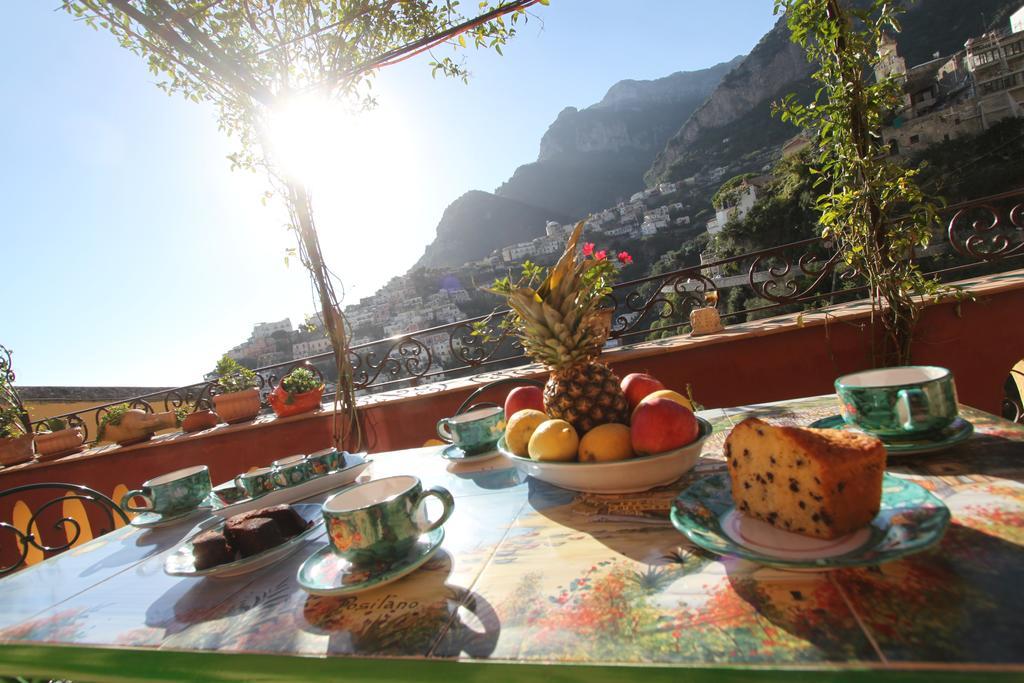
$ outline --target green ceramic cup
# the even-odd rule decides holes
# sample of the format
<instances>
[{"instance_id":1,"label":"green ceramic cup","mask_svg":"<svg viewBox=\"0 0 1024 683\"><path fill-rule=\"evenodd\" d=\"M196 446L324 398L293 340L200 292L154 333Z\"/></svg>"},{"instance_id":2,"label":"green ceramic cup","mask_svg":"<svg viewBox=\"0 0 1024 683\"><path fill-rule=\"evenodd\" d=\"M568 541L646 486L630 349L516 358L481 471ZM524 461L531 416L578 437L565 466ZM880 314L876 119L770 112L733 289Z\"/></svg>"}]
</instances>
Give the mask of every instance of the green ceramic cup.
<instances>
[{"instance_id":1,"label":"green ceramic cup","mask_svg":"<svg viewBox=\"0 0 1024 683\"><path fill-rule=\"evenodd\" d=\"M277 460L273 463L274 476L273 474L274 483L279 487L284 488L296 485L304 482L310 479L313 475L310 465L307 460L307 456L300 454Z\"/></svg>"},{"instance_id":2,"label":"green ceramic cup","mask_svg":"<svg viewBox=\"0 0 1024 683\"><path fill-rule=\"evenodd\" d=\"M349 487L331 496L323 503L322 510L330 542L334 551L342 557L357 565L392 562L405 556L420 536L443 525L454 509L454 500L450 492L442 487L434 487L424 490L419 479L413 476L403 475L375 480ZM428 497L436 497L444 505L440 519L429 521L424 503Z\"/></svg>"},{"instance_id":3,"label":"green ceramic cup","mask_svg":"<svg viewBox=\"0 0 1024 683\"><path fill-rule=\"evenodd\" d=\"M437 423L437 433L442 439L459 447L467 454L475 454L494 449L497 442L504 433L505 425L504 413L502 407L483 407L449 418L444 418Z\"/></svg>"},{"instance_id":4,"label":"green ceramic cup","mask_svg":"<svg viewBox=\"0 0 1024 683\"><path fill-rule=\"evenodd\" d=\"M273 467L263 467L251 470L235 477L234 481L237 486L244 491L249 498L256 498L274 490L277 488L274 478L275 473Z\"/></svg>"},{"instance_id":5,"label":"green ceramic cup","mask_svg":"<svg viewBox=\"0 0 1024 683\"><path fill-rule=\"evenodd\" d=\"M340 462L343 462L343 454L334 448L326 448L307 455L307 459L313 476L321 476L338 469Z\"/></svg>"},{"instance_id":6,"label":"green ceramic cup","mask_svg":"<svg viewBox=\"0 0 1024 683\"><path fill-rule=\"evenodd\" d=\"M835 381L835 388L840 400L840 412L845 422L882 439L918 438L948 426L958 415L957 397L953 375L948 369L931 366L905 366L872 370L845 375Z\"/></svg>"},{"instance_id":7,"label":"green ceramic cup","mask_svg":"<svg viewBox=\"0 0 1024 683\"><path fill-rule=\"evenodd\" d=\"M120 502L121 507L132 512L153 512L163 515L172 515L197 508L206 500L212 489L208 468L204 466L194 466L159 476L145 482L140 490L131 490L123 496ZM136 496L144 501L142 506L133 506L131 502Z\"/></svg>"}]
</instances>

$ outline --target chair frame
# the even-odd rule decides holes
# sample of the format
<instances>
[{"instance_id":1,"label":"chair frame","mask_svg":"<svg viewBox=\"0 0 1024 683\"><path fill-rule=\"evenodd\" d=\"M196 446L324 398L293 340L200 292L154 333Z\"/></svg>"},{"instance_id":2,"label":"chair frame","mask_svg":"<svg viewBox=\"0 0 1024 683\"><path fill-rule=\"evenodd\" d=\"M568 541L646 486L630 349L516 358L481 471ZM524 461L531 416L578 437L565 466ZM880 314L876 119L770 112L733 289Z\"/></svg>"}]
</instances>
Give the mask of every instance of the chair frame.
<instances>
[{"instance_id":1,"label":"chair frame","mask_svg":"<svg viewBox=\"0 0 1024 683\"><path fill-rule=\"evenodd\" d=\"M504 378L486 384L472 392L463 402L455 414L459 415L477 408L488 407L499 407L497 403L487 402L476 404L472 402L488 391L499 386L510 385L533 386L544 388L544 383L538 380L527 378Z\"/></svg>"},{"instance_id":2,"label":"chair frame","mask_svg":"<svg viewBox=\"0 0 1024 683\"><path fill-rule=\"evenodd\" d=\"M43 544L39 530L39 516L55 505L65 501L76 500L97 505L105 512L110 525L110 529L102 529L95 535L102 535L116 528L115 514L125 524L129 523L129 518L116 502L107 496L87 486L54 482L43 482L14 487L0 492L0 499L30 491L55 489L58 496L42 504L32 514L24 532L8 522L0 522L0 529L14 534L20 546L19 558L10 566L0 566L0 577L4 576L18 570L24 565L30 549L34 547L48 556L68 549L78 541L82 533L82 526L79 521L71 517L63 517L54 522L53 529L66 531L70 527L74 532L66 543L50 546Z\"/></svg>"}]
</instances>

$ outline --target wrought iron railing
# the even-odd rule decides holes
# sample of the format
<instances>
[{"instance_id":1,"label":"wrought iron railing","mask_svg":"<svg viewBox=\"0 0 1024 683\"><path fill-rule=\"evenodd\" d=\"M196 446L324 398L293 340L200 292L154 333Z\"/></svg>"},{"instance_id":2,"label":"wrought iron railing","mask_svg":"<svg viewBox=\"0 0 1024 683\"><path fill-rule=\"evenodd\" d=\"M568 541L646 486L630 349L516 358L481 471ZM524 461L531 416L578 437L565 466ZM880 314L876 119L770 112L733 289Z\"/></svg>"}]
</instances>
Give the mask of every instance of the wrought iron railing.
<instances>
[{"instance_id":1,"label":"wrought iron railing","mask_svg":"<svg viewBox=\"0 0 1024 683\"><path fill-rule=\"evenodd\" d=\"M610 343L629 343L654 335L676 334L687 330L690 311L711 301L722 310L722 319L733 322L810 307L839 303L863 296L867 289L854 271L846 268L828 240L811 238L617 284L609 298L615 307ZM349 354L357 388L367 393L407 388L428 382L523 364L522 348L498 325L506 310L491 316L480 316L353 346ZM933 246L914 256L927 272L946 279L1012 267L1024 253L1024 187L1020 189L953 205L943 209L943 232L934 236ZM149 411L156 405L167 411L188 403L207 403L217 388L210 382L201 382L165 391L132 397L61 416L85 430L88 438L94 438L99 420L110 406L124 402ZM305 362L328 364L333 354L327 352L256 369L263 399L292 368ZM746 303L736 309L724 304L725 294L738 287ZM486 319L491 335L474 335L474 324ZM83 416L93 413L91 427ZM38 431L42 422L32 423Z\"/></svg>"}]
</instances>

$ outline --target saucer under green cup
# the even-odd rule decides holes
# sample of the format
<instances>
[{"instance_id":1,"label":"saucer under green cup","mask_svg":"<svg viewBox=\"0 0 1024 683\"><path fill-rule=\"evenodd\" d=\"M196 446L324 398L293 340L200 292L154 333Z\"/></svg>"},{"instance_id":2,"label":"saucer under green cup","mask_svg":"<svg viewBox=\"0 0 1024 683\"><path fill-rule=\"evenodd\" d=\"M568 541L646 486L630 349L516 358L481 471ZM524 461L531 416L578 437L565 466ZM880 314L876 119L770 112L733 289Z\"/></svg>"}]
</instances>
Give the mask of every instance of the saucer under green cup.
<instances>
[{"instance_id":1,"label":"saucer under green cup","mask_svg":"<svg viewBox=\"0 0 1024 683\"><path fill-rule=\"evenodd\" d=\"M423 534L440 528L450 516L454 508L454 500L449 491L441 487L423 488L419 479L413 476L404 475L375 480L349 487L329 497L324 503L322 509L330 543L335 553L356 565L395 561L404 556ZM431 522L427 516L425 501L430 496L440 500L444 509L439 519Z\"/></svg>"},{"instance_id":2,"label":"saucer under green cup","mask_svg":"<svg viewBox=\"0 0 1024 683\"><path fill-rule=\"evenodd\" d=\"M840 413L845 422L883 440L897 440L903 438L918 438L942 430L958 417L957 397L952 373L948 369L931 366L906 366L871 370L845 375L834 381L840 404Z\"/></svg>"},{"instance_id":3,"label":"saucer under green cup","mask_svg":"<svg viewBox=\"0 0 1024 683\"><path fill-rule=\"evenodd\" d=\"M120 504L122 508L132 512L154 512L164 516L171 516L189 511L199 507L206 500L212 489L208 468L204 465L182 469L156 477L145 482L140 489L127 492L121 499ZM130 503L135 496L141 498L145 503L141 506L134 506Z\"/></svg>"},{"instance_id":4,"label":"saucer under green cup","mask_svg":"<svg viewBox=\"0 0 1024 683\"><path fill-rule=\"evenodd\" d=\"M468 455L493 450L499 438L503 435L505 427L504 411L500 406L479 408L450 418L444 418L437 423L437 434L445 441L459 447Z\"/></svg>"}]
</instances>

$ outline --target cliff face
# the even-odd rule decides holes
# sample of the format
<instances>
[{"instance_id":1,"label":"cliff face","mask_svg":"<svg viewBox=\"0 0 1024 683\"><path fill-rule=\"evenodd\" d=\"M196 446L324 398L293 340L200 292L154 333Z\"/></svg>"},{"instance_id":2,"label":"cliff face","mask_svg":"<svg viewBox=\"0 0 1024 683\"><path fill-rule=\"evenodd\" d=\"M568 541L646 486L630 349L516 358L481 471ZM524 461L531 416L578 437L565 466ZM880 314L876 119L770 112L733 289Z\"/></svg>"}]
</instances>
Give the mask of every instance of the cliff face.
<instances>
[{"instance_id":1,"label":"cliff face","mask_svg":"<svg viewBox=\"0 0 1024 683\"><path fill-rule=\"evenodd\" d=\"M563 161L581 154L630 151L653 155L662 149L669 138L678 128L678 122L684 121L710 94L726 74L742 61L742 56L706 69L690 72L678 72L666 77L648 81L626 80L613 85L600 102L582 110L572 107L565 108L541 139L538 163Z\"/></svg>"},{"instance_id":2,"label":"cliff face","mask_svg":"<svg viewBox=\"0 0 1024 683\"><path fill-rule=\"evenodd\" d=\"M543 234L547 221L554 220L563 223L570 221L568 216L482 191L470 191L451 203L446 209L437 227L437 235L415 267L440 267L460 264L485 257L495 249L506 245L528 240Z\"/></svg>"},{"instance_id":3,"label":"cliff face","mask_svg":"<svg viewBox=\"0 0 1024 683\"><path fill-rule=\"evenodd\" d=\"M487 256L496 248L543 235L546 219L566 223L612 205L643 188L643 175L669 138L712 91L726 73L743 59L739 58L694 72L680 72L652 81L623 81L612 86L600 102L582 110L570 106L564 109L542 137L538 161L518 167L511 178L492 194L478 191L468 193L448 207L438 227L437 237L416 266L456 265ZM520 207L521 218L512 219L511 207ZM501 215L505 223L495 223L493 216Z\"/></svg>"},{"instance_id":4,"label":"cliff face","mask_svg":"<svg viewBox=\"0 0 1024 683\"><path fill-rule=\"evenodd\" d=\"M802 49L791 42L784 16L776 24L741 63L725 77L710 96L670 139L645 176L648 185L663 181L696 177L697 185L713 186L741 172L763 170L777 158L781 144L798 131L770 114L770 105L792 91L806 102L816 85L810 77L814 69L807 61ZM902 30L898 37L899 51L910 67L932 59L935 53L949 55L962 48L965 40L990 28L984 23L985 17L1001 28L1011 11L1020 5L1020 0L971 0L969 10L961 0L908 0L909 9L901 18Z\"/></svg>"},{"instance_id":5,"label":"cliff face","mask_svg":"<svg viewBox=\"0 0 1024 683\"><path fill-rule=\"evenodd\" d=\"M789 40L789 32L783 16L760 41L742 63L726 76L711 95L668 142L665 149L659 153L646 177L648 184L670 179L677 180L728 164L743 155L765 146L782 142L796 132L790 125L774 125L769 110L770 102L808 82L812 69L802 49ZM753 113L755 121L749 120Z\"/></svg>"}]
</instances>

